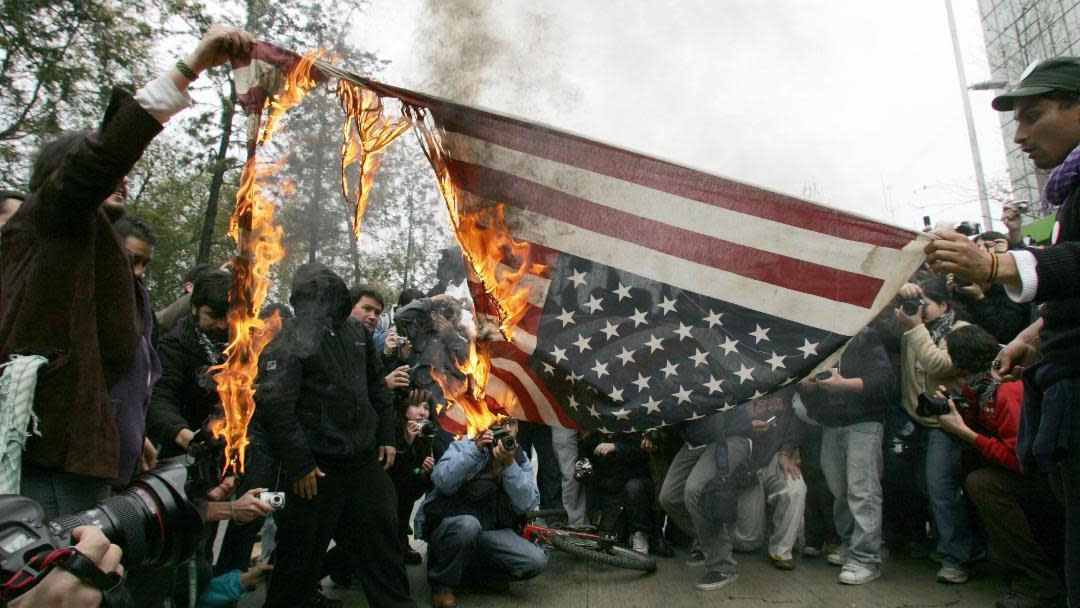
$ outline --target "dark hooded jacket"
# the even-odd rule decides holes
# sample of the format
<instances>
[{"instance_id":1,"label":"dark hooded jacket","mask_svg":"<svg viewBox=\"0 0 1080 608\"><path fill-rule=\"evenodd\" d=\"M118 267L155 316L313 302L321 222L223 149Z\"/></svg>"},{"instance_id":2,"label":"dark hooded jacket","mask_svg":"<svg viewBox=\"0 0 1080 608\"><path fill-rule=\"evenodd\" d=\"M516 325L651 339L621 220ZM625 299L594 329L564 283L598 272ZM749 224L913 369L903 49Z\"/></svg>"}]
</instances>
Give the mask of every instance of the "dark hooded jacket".
<instances>
[{"instance_id":1,"label":"dark hooded jacket","mask_svg":"<svg viewBox=\"0 0 1080 608\"><path fill-rule=\"evenodd\" d=\"M154 386L147 417L147 436L153 441L162 445L162 458L181 453L175 442L175 436L184 428L198 430L210 415L220 416L220 401L216 388L216 383L208 368L224 361L223 345L203 345L197 332L198 324L196 317L191 315L189 306L189 314L170 330L159 343L158 352L162 366L162 376Z\"/></svg>"},{"instance_id":2,"label":"dark hooded jacket","mask_svg":"<svg viewBox=\"0 0 1080 608\"><path fill-rule=\"evenodd\" d=\"M323 467L344 466L374 456L377 446L393 446L395 442L393 401L370 337L361 325L349 319L352 304L345 282L324 265L315 263L300 266L294 277L290 302L295 310L295 318L288 320L280 334L274 338L260 357L255 397L257 418L268 435L272 449L285 466L289 480L297 480L317 466Z\"/></svg>"}]
</instances>

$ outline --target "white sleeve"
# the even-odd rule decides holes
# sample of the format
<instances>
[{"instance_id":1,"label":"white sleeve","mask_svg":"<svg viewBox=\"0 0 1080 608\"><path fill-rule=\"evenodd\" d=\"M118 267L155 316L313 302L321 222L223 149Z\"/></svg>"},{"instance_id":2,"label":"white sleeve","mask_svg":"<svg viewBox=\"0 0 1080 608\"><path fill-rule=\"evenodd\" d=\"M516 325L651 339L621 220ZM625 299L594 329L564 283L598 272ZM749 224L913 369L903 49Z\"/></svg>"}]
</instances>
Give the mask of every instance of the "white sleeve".
<instances>
[{"instance_id":1,"label":"white sleeve","mask_svg":"<svg viewBox=\"0 0 1080 608\"><path fill-rule=\"evenodd\" d=\"M191 97L186 93L181 93L176 87L167 73L144 85L137 91L134 97L135 101L161 124L165 124L172 116L192 105Z\"/></svg>"},{"instance_id":2,"label":"white sleeve","mask_svg":"<svg viewBox=\"0 0 1080 608\"><path fill-rule=\"evenodd\" d=\"M1014 259L1021 284L1020 288L1004 284L1006 294L1015 302L1024 303L1033 301L1038 290L1037 262L1033 254L1029 250L1019 249L1008 252Z\"/></svg>"}]
</instances>

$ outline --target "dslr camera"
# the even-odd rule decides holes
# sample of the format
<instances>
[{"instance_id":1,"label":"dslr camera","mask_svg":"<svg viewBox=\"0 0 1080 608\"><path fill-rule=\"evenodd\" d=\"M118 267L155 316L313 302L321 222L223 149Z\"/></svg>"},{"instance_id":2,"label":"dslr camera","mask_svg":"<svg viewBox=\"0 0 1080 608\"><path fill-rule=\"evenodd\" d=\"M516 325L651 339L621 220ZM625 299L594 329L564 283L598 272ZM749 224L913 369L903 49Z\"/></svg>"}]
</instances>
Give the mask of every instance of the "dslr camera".
<instances>
[{"instance_id":1,"label":"dslr camera","mask_svg":"<svg viewBox=\"0 0 1080 608\"><path fill-rule=\"evenodd\" d=\"M926 418L944 415L950 412L949 400L956 404L957 409L962 413L967 410L970 404L965 396L961 393L953 391L948 391L944 399L942 399L924 394L919 394L915 412L918 416Z\"/></svg>"},{"instance_id":2,"label":"dslr camera","mask_svg":"<svg viewBox=\"0 0 1080 608\"><path fill-rule=\"evenodd\" d=\"M140 565L164 567L180 564L193 554L203 523L195 505L186 497L198 480L190 478L187 457L180 456L163 461L157 468L137 476L127 489L81 512L47 520L40 505L29 498L17 495L0 495L0 576L5 581L26 568L33 571L43 558L55 551L76 545L70 531L79 526L97 526L111 542L123 549L123 563L129 568Z\"/></svg>"}]
</instances>

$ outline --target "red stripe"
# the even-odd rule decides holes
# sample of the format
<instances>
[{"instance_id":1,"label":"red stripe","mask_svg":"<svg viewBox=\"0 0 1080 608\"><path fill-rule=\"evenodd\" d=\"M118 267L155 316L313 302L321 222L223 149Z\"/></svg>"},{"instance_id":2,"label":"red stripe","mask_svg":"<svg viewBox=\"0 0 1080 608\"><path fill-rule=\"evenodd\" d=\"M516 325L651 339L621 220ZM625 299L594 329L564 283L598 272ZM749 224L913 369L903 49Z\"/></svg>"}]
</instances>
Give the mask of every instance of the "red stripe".
<instances>
[{"instance_id":1,"label":"red stripe","mask_svg":"<svg viewBox=\"0 0 1080 608\"><path fill-rule=\"evenodd\" d=\"M505 383L516 396L520 405L524 420L537 423L544 424L544 420L540 415L535 404L532 400L524 386L513 374L507 371L493 366L490 373L495 376Z\"/></svg>"},{"instance_id":2,"label":"red stripe","mask_svg":"<svg viewBox=\"0 0 1080 608\"><path fill-rule=\"evenodd\" d=\"M437 417L438 422L443 429L454 435L463 435L467 433L467 426L464 425L455 420L445 413Z\"/></svg>"},{"instance_id":3,"label":"red stripe","mask_svg":"<svg viewBox=\"0 0 1080 608\"><path fill-rule=\"evenodd\" d=\"M576 422L563 411L554 395L550 392L546 384L528 364L529 355L511 343L503 342L492 343L491 353L493 358L502 358L511 360L519 364L521 368L546 399L549 407L554 413L562 425L569 428L577 428ZM533 404L528 392L515 375L509 380L503 377L512 374L493 365L491 370L500 372L498 377L509 383L513 382L514 389L520 401L527 402L535 409L537 405Z\"/></svg>"},{"instance_id":4,"label":"red stripe","mask_svg":"<svg viewBox=\"0 0 1080 608\"><path fill-rule=\"evenodd\" d=\"M444 129L481 139L516 151L565 164L714 206L854 241L901 250L917 236L914 232L885 225L812 203L738 182L718 177L538 125L453 104L441 104L432 109Z\"/></svg>"},{"instance_id":5,"label":"red stripe","mask_svg":"<svg viewBox=\"0 0 1080 608\"><path fill-rule=\"evenodd\" d=\"M454 184L480 197L494 201L500 201L595 232L693 262L788 289L870 309L883 283L882 280L728 242L594 203L500 171L459 161L451 161L450 168Z\"/></svg>"}]
</instances>

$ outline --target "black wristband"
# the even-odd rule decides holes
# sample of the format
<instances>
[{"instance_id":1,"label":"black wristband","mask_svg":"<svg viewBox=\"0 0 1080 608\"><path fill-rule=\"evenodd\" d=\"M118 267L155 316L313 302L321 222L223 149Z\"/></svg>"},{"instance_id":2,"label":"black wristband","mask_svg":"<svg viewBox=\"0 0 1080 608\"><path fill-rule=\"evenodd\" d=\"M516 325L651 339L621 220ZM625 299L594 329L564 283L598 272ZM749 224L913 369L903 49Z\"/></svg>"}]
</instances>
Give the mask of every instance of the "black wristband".
<instances>
[{"instance_id":1,"label":"black wristband","mask_svg":"<svg viewBox=\"0 0 1080 608\"><path fill-rule=\"evenodd\" d=\"M105 573L92 560L74 548L72 553L65 559L57 565L68 571L79 579L106 593L111 591L118 587L122 586L123 579L117 572Z\"/></svg>"}]
</instances>

